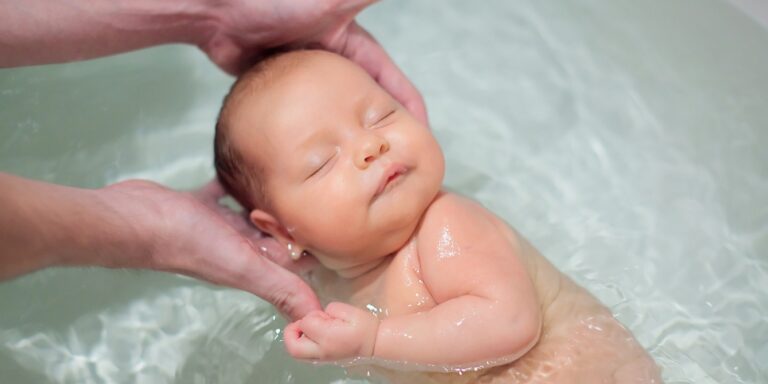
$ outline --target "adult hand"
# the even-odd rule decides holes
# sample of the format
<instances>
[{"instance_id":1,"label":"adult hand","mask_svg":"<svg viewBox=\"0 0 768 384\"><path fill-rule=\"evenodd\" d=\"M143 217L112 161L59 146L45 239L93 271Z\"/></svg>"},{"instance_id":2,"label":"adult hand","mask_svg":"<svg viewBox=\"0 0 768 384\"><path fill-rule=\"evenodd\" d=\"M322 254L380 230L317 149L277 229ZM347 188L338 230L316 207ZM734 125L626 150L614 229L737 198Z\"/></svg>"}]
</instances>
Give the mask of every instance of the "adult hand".
<instances>
[{"instance_id":1,"label":"adult hand","mask_svg":"<svg viewBox=\"0 0 768 384\"><path fill-rule=\"evenodd\" d=\"M362 66L389 92L423 122L427 124L424 103L419 93L376 41L362 28L354 22L354 16L376 0L181 0L119 2L108 0L26 0L22 2L6 1L0 7L0 67L52 63L93 58L167 43L188 43L198 45L218 65L230 74L238 74L271 48L323 48L343 55Z\"/></svg>"},{"instance_id":2,"label":"adult hand","mask_svg":"<svg viewBox=\"0 0 768 384\"><path fill-rule=\"evenodd\" d=\"M0 244L0 280L57 264L150 268L178 271L214 282L244 289L266 298L294 319L307 310L319 308L316 297L299 278L266 259L256 249L269 242L243 236L231 223L191 195L171 191L155 184L136 182L119 183L103 190L92 191L53 185L0 174ZM426 113L421 96L375 40L354 21L354 16L374 0L220 0L182 0L119 2L104 0L33 0L3 4L0 19L0 67L53 63L92 58L168 43L189 43L198 45L222 68L234 74L270 48L320 47L342 54L359 64L416 116L426 123ZM148 237L152 244L150 258L143 258L146 243L133 241L138 237ZM133 225L133 231L124 230L125 225ZM56 219L40 221L40 217Z\"/></svg>"},{"instance_id":3,"label":"adult hand","mask_svg":"<svg viewBox=\"0 0 768 384\"><path fill-rule=\"evenodd\" d=\"M216 23L212 34L198 44L208 55L212 61L231 74L237 74L246 69L262 55L265 49L278 47L291 48L311 47L325 49L343 55L361 66L416 117L426 124L427 120L426 110L421 95L373 37L354 21L356 14L376 0L304 0L286 1L278 0L264 1L232 0L224 3L214 11Z\"/></svg>"},{"instance_id":4,"label":"adult hand","mask_svg":"<svg viewBox=\"0 0 768 384\"><path fill-rule=\"evenodd\" d=\"M317 298L309 286L295 274L305 272L315 264L314 259L306 257L296 262L291 261L286 251L275 240L264 236L246 222L242 216L217 203L225 193L215 180L194 193L177 192L151 182L134 180L117 183L100 190L104 201L129 216L133 226L143 233L141 237L151 245L145 258L121 258L107 266L147 268L176 272L202 279L214 283L248 291L269 301L288 317L295 320L314 310L321 308Z\"/></svg>"}]
</instances>

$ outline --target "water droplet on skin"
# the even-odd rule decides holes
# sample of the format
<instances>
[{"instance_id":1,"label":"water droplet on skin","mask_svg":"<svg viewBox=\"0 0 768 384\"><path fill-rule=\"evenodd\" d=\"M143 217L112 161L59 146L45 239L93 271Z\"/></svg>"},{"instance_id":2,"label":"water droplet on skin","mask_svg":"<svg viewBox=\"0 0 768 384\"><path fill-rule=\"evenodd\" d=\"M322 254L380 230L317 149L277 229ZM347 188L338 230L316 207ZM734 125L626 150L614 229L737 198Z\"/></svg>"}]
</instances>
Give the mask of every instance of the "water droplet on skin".
<instances>
[{"instance_id":1,"label":"water droplet on skin","mask_svg":"<svg viewBox=\"0 0 768 384\"><path fill-rule=\"evenodd\" d=\"M374 314L378 314L381 312L380 308L377 307L372 304L367 304L366 307L370 312Z\"/></svg>"},{"instance_id":2,"label":"water droplet on skin","mask_svg":"<svg viewBox=\"0 0 768 384\"><path fill-rule=\"evenodd\" d=\"M453 238L450 229L448 225L443 225L442 232L440 238L437 245L437 254L439 259L444 259L454 257L459 255L461 251L458 245Z\"/></svg>"},{"instance_id":3,"label":"water droplet on skin","mask_svg":"<svg viewBox=\"0 0 768 384\"><path fill-rule=\"evenodd\" d=\"M376 306L372 304L366 304L366 309L373 314L378 318L384 317L384 318L388 317L388 310Z\"/></svg>"}]
</instances>

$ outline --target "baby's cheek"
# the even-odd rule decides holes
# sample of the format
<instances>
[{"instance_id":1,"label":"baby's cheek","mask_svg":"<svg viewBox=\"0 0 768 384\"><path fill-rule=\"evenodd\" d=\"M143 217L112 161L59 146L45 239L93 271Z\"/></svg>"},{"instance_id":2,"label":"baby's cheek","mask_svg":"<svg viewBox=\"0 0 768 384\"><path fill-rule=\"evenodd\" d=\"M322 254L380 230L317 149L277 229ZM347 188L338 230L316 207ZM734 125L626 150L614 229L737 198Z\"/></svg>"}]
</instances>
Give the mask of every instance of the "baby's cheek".
<instances>
[{"instance_id":1,"label":"baby's cheek","mask_svg":"<svg viewBox=\"0 0 768 384\"><path fill-rule=\"evenodd\" d=\"M347 219L343 214L337 214L331 210L327 211L321 210L307 216L313 216L313 222L306 224L307 231L303 231L302 242L310 249L315 251L316 255L322 254L331 255L343 255L353 253L357 248L361 238L360 232L361 224ZM332 260L325 260L321 257L318 257L319 261L326 266L335 265Z\"/></svg>"},{"instance_id":2,"label":"baby's cheek","mask_svg":"<svg viewBox=\"0 0 768 384\"><path fill-rule=\"evenodd\" d=\"M445 161L443 152L437 141L432 137L430 137L425 145L428 149L423 152L428 155L426 156L433 161L433 165L437 171L438 168L441 174L444 170L444 165Z\"/></svg>"}]
</instances>

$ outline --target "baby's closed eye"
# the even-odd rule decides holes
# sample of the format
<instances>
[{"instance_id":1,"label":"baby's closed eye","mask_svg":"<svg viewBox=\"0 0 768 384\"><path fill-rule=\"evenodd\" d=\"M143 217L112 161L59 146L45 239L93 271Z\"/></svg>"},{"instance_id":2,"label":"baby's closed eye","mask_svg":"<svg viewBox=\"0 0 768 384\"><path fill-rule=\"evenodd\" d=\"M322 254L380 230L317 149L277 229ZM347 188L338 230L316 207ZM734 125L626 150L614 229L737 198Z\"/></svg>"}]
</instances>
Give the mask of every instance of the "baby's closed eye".
<instances>
[{"instance_id":1,"label":"baby's closed eye","mask_svg":"<svg viewBox=\"0 0 768 384\"><path fill-rule=\"evenodd\" d=\"M332 152L328 153L312 155L309 161L309 165L306 167L309 169L309 173L306 179L309 179L315 176L320 175L322 171L332 166L337 154L339 153L339 149L337 146Z\"/></svg>"},{"instance_id":2,"label":"baby's closed eye","mask_svg":"<svg viewBox=\"0 0 768 384\"><path fill-rule=\"evenodd\" d=\"M378 119L374 125L374 128L380 127L385 123L392 117L396 114L396 109L392 109L387 112L383 113Z\"/></svg>"}]
</instances>

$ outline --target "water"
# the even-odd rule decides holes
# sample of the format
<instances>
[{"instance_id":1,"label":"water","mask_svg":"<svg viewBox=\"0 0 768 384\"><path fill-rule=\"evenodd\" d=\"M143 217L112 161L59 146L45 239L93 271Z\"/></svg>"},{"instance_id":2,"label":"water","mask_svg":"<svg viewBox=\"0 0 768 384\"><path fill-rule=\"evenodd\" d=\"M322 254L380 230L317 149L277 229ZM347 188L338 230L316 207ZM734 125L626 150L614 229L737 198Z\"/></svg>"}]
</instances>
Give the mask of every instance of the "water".
<instances>
[{"instance_id":1,"label":"water","mask_svg":"<svg viewBox=\"0 0 768 384\"><path fill-rule=\"evenodd\" d=\"M603 300L660 363L666 383L768 383L768 126L768 32L734 8L717 0L517 1L485 1L480 5L456 0L439 3L390 0L375 5L360 17L425 94L434 130L447 155L447 186L481 201L526 235L552 262ZM355 383L367 381L347 378L340 368L311 366L289 360L279 340L283 321L262 301L250 295L163 273L90 269L47 270L0 285L0 382L273 383ZM83 63L0 71L0 169L27 177L92 188L130 177L149 178L181 189L196 186L212 177L212 125L222 97L232 79L218 72L202 54L188 47L169 46Z\"/></svg>"}]
</instances>

